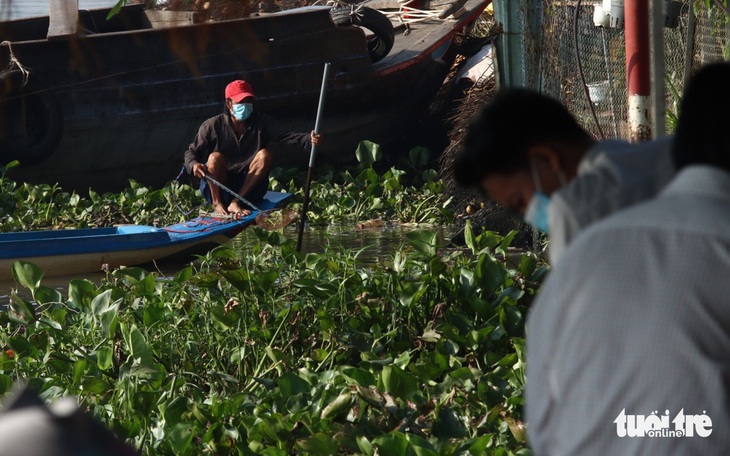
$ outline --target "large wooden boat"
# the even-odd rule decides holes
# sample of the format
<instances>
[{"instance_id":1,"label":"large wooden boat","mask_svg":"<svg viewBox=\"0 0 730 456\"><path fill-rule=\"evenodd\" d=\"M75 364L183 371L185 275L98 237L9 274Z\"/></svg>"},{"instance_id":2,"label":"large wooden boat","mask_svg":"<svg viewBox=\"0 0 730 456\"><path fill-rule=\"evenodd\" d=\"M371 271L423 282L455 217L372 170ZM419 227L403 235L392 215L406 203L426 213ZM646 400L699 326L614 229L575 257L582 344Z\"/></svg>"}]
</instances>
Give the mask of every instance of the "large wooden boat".
<instances>
[{"instance_id":1,"label":"large wooden boat","mask_svg":"<svg viewBox=\"0 0 730 456\"><path fill-rule=\"evenodd\" d=\"M108 19L109 9L79 11L79 31L69 36L48 37L49 17L0 22L0 164L18 160L22 166L10 171L8 177L31 182L58 183L66 190L117 191L134 179L146 185L160 185L174 177L185 151L203 120L222 111L224 86L234 78L250 81L258 97L256 109L277 120L285 130L306 131L312 130L325 62L332 63L321 125L325 140L318 148L318 160L339 163L353 160L356 146L364 138L383 144L401 136L422 114L437 93L455 57L454 38L474 21L491 0L460 0L456 13L439 19L445 4L406 26L409 12L392 8L398 2L375 0L347 7L312 6L241 19L156 27L144 5L129 5ZM307 165L307 153L276 147L277 166Z\"/></svg>"}]
</instances>

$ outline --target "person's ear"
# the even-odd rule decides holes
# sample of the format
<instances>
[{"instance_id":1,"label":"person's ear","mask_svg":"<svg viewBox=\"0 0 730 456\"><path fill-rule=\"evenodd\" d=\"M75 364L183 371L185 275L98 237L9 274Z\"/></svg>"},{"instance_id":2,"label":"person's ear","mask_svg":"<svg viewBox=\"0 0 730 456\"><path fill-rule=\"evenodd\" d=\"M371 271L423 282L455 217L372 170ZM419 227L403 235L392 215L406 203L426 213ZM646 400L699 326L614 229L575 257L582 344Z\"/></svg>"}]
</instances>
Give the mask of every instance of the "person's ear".
<instances>
[{"instance_id":1,"label":"person's ear","mask_svg":"<svg viewBox=\"0 0 730 456\"><path fill-rule=\"evenodd\" d=\"M232 100L230 98L226 98L228 99L225 99L225 105L228 110L231 110L232 108Z\"/></svg>"},{"instance_id":2,"label":"person's ear","mask_svg":"<svg viewBox=\"0 0 730 456\"><path fill-rule=\"evenodd\" d=\"M562 159L559 153L552 147L540 144L532 146L528 150L528 158L533 161L543 166L547 165L550 170L557 174L563 169Z\"/></svg>"}]
</instances>

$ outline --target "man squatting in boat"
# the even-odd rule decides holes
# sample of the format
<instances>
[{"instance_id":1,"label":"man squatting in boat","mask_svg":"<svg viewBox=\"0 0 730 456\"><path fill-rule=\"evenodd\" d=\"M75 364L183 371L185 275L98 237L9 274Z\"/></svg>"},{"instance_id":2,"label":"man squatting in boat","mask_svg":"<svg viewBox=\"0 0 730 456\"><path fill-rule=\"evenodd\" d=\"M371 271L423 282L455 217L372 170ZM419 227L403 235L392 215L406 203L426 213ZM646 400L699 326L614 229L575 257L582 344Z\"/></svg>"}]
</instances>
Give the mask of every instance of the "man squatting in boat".
<instances>
[{"instance_id":1,"label":"man squatting in boat","mask_svg":"<svg viewBox=\"0 0 730 456\"><path fill-rule=\"evenodd\" d=\"M296 145L303 149L311 150L312 145L318 145L321 138L320 134L296 132L275 133L268 118L254 110L255 95L250 84L242 80L236 80L227 85L225 92L225 111L203 122L196 136L184 155L184 165L187 172L201 179L200 190L218 215L232 214L249 215L252 211L245 204L206 179L206 174L224 185L231 188L248 201L260 201L268 190L269 173L273 160L273 154L267 147L270 142L274 141Z\"/></svg>"}]
</instances>

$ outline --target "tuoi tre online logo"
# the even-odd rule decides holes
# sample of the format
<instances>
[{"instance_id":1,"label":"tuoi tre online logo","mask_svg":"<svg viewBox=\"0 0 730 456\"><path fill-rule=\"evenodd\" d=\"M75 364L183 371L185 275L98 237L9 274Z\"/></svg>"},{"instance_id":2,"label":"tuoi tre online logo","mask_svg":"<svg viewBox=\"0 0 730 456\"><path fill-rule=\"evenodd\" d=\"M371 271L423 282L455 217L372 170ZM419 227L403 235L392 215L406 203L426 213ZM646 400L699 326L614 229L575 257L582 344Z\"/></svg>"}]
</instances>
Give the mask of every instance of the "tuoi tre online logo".
<instances>
[{"instance_id":1,"label":"tuoi tre online logo","mask_svg":"<svg viewBox=\"0 0 730 456\"><path fill-rule=\"evenodd\" d=\"M686 415L683 408L670 420L670 411L666 409L664 415L659 415L656 410L647 416L626 414L624 408L615 419L616 429L618 437L692 437L696 436L706 438L712 433L712 421L705 411L700 415Z\"/></svg>"}]
</instances>

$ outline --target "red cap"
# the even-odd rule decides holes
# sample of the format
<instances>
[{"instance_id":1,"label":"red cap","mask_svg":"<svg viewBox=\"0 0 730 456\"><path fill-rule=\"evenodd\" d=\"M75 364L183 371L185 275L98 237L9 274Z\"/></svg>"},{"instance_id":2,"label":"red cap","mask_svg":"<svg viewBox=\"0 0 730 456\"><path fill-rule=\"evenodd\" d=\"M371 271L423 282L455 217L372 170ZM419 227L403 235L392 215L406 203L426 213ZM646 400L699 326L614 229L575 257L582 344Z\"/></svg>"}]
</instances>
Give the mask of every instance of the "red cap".
<instances>
[{"instance_id":1,"label":"red cap","mask_svg":"<svg viewBox=\"0 0 730 456\"><path fill-rule=\"evenodd\" d=\"M240 80L235 80L227 85L225 92L225 98L228 99L230 98L233 102L233 103L237 103L244 99L248 97L254 97L254 95L251 86L246 81Z\"/></svg>"}]
</instances>

